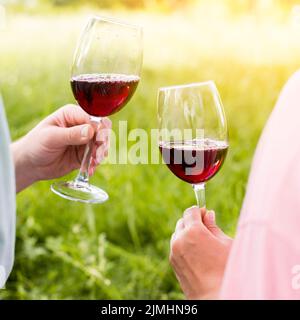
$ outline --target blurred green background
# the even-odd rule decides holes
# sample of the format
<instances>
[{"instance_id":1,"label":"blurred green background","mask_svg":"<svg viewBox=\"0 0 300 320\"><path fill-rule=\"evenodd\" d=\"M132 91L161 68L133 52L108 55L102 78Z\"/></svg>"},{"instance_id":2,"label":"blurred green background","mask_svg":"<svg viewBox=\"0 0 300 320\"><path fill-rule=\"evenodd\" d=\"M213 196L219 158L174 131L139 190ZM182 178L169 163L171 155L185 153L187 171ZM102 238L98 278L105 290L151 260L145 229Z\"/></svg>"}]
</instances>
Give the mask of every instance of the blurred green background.
<instances>
[{"instance_id":1,"label":"blurred green background","mask_svg":"<svg viewBox=\"0 0 300 320\"><path fill-rule=\"evenodd\" d=\"M242 1L224 0L181 1L177 0L95 0L91 1L69 0L0 1L6 12L6 27L0 31L0 87L6 106L7 115L13 140L20 137L47 115L62 105L74 101L69 84L70 68L77 37L88 16L92 13L113 17L140 24L144 27L144 65L142 79L135 96L122 112L112 116L114 129L118 130L118 120L128 120L128 130L139 127L149 130L156 127L156 93L159 86L214 79L219 89L228 119L230 134L230 150L223 169L207 186L207 206L216 210L218 223L228 233L233 236L245 191L246 183L254 150L261 131L283 85L290 75L298 69L300 56L300 1L255 0ZM70 298L91 299L179 299L183 297L168 262L169 240L174 228L184 209L196 203L191 187L178 179L163 165L105 165L99 168L92 181L109 192L110 200L102 205L92 206L69 202L59 198L49 191L50 182L40 182L18 195L18 219L15 267L5 290L0 291L1 298L30 299L66 299Z\"/></svg>"}]
</instances>

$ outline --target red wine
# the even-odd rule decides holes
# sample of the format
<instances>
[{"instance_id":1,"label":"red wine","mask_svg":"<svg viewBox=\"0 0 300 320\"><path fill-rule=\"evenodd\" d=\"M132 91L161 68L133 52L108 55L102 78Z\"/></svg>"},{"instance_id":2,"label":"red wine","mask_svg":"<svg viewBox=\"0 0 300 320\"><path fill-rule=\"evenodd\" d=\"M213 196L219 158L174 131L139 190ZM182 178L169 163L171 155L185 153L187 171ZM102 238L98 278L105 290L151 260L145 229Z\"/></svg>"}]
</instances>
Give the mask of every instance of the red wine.
<instances>
[{"instance_id":1,"label":"red wine","mask_svg":"<svg viewBox=\"0 0 300 320\"><path fill-rule=\"evenodd\" d=\"M81 107L90 115L100 117L108 116L120 110L129 100L132 96L137 86L140 79L139 76L118 74L85 74L73 77L72 76L71 83L72 90L75 98Z\"/></svg>"},{"instance_id":2,"label":"red wine","mask_svg":"<svg viewBox=\"0 0 300 320\"><path fill-rule=\"evenodd\" d=\"M166 163L169 168L176 176L185 181L192 184L197 184L205 182L213 177L217 173L224 161L228 150L228 145L226 142L207 139L201 140L194 140L178 142L161 142L159 146L161 152L165 163Z\"/></svg>"}]
</instances>

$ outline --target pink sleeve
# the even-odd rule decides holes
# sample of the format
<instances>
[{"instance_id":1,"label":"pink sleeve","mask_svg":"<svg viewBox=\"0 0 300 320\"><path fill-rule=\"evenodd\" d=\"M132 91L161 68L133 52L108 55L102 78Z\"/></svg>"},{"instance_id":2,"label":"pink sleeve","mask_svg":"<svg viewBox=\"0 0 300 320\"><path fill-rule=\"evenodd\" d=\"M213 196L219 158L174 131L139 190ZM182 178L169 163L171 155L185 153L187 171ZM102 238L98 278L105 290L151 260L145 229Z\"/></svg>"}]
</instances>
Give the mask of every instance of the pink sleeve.
<instances>
[{"instance_id":1,"label":"pink sleeve","mask_svg":"<svg viewBox=\"0 0 300 320\"><path fill-rule=\"evenodd\" d=\"M300 299L300 249L291 247L279 234L270 229L263 223L257 223L253 222L243 226L239 230L226 268L224 280L220 296L221 299Z\"/></svg>"},{"instance_id":2,"label":"pink sleeve","mask_svg":"<svg viewBox=\"0 0 300 320\"><path fill-rule=\"evenodd\" d=\"M265 128L257 148L253 163L236 237L230 255L226 268L221 291L221 298L252 299L300 299L300 167L299 163L300 155L300 72L297 72L288 82L284 88Z\"/></svg>"}]
</instances>

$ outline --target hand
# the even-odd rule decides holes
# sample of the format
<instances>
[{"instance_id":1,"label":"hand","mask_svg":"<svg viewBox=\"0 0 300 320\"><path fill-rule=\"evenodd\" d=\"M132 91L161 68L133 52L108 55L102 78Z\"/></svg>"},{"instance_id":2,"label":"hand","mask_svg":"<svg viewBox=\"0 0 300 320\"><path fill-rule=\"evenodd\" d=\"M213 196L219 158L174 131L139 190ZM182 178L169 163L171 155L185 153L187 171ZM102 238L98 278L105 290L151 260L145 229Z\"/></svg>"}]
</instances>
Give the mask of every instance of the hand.
<instances>
[{"instance_id":1,"label":"hand","mask_svg":"<svg viewBox=\"0 0 300 320\"><path fill-rule=\"evenodd\" d=\"M193 206L185 211L183 217L177 223L176 228L171 240L170 262L175 272L176 276L187 299L217 299L222 280L224 271L231 246L232 239L225 235L215 223L215 215L214 211L208 211Z\"/></svg>"},{"instance_id":2,"label":"hand","mask_svg":"<svg viewBox=\"0 0 300 320\"><path fill-rule=\"evenodd\" d=\"M80 167L81 162L86 144L92 139L97 131L96 142L96 151L93 156L89 173L93 174L96 166L107 156L109 140L109 131L111 127L111 121L107 118L103 118L98 128L91 124L88 114L78 106L74 105L66 105L47 117L26 135L11 146L15 165L17 191L19 191L36 181L56 178L64 175Z\"/></svg>"}]
</instances>

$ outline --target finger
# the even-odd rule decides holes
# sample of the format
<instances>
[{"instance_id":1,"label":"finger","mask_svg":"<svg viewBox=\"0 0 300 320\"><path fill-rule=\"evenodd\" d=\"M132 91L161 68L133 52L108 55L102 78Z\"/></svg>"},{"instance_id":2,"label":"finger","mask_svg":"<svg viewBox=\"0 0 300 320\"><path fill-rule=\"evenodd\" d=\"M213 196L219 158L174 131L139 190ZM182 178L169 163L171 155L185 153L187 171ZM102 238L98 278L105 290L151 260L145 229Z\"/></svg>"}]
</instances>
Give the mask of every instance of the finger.
<instances>
[{"instance_id":1,"label":"finger","mask_svg":"<svg viewBox=\"0 0 300 320\"><path fill-rule=\"evenodd\" d=\"M171 243L173 242L184 229L184 223L183 218L181 218L177 221L176 225L175 230L171 237Z\"/></svg>"},{"instance_id":2,"label":"finger","mask_svg":"<svg viewBox=\"0 0 300 320\"><path fill-rule=\"evenodd\" d=\"M195 224L202 224L201 209L198 207L194 206L190 208L189 208L184 212L183 219L185 227L189 227Z\"/></svg>"},{"instance_id":3,"label":"finger","mask_svg":"<svg viewBox=\"0 0 300 320\"><path fill-rule=\"evenodd\" d=\"M93 127L90 125L86 124L84 125L80 125L68 128L54 127L51 128L52 131L50 137L52 138L49 140L57 146L82 145L87 143L93 137L94 133Z\"/></svg>"},{"instance_id":4,"label":"finger","mask_svg":"<svg viewBox=\"0 0 300 320\"><path fill-rule=\"evenodd\" d=\"M95 175L94 174L96 170L96 167L97 165L94 159L92 159L90 164L89 171L89 176Z\"/></svg>"},{"instance_id":5,"label":"finger","mask_svg":"<svg viewBox=\"0 0 300 320\"><path fill-rule=\"evenodd\" d=\"M96 159L96 164L100 164L104 159L105 157L105 153L106 149L104 145L102 145L97 149L96 154L96 156L95 161Z\"/></svg>"},{"instance_id":6,"label":"finger","mask_svg":"<svg viewBox=\"0 0 300 320\"><path fill-rule=\"evenodd\" d=\"M178 220L176 224L175 231L175 232L179 232L183 230L184 228L184 222L183 218L182 218Z\"/></svg>"},{"instance_id":7,"label":"finger","mask_svg":"<svg viewBox=\"0 0 300 320\"><path fill-rule=\"evenodd\" d=\"M177 236L176 232L174 232L171 237L170 244L171 252L172 250L172 243L176 240Z\"/></svg>"},{"instance_id":8,"label":"finger","mask_svg":"<svg viewBox=\"0 0 300 320\"><path fill-rule=\"evenodd\" d=\"M96 137L96 141L101 144L108 144L111 130L110 128L102 128L98 129Z\"/></svg>"},{"instance_id":9,"label":"finger","mask_svg":"<svg viewBox=\"0 0 300 320\"><path fill-rule=\"evenodd\" d=\"M206 207L202 207L201 209L200 207L202 222L203 220L203 219L206 213L207 212Z\"/></svg>"},{"instance_id":10,"label":"finger","mask_svg":"<svg viewBox=\"0 0 300 320\"><path fill-rule=\"evenodd\" d=\"M209 212L208 210L203 219L203 223L209 231L217 237L220 238L227 238L229 237L225 234L224 234L222 230L217 226L215 216L215 212L211 210Z\"/></svg>"},{"instance_id":11,"label":"finger","mask_svg":"<svg viewBox=\"0 0 300 320\"><path fill-rule=\"evenodd\" d=\"M57 110L54 114L54 116L58 122L59 123L63 124L63 126L68 127L70 127L83 124L89 124L90 122L90 118L89 116L80 106L72 104L69 104L64 106Z\"/></svg>"},{"instance_id":12,"label":"finger","mask_svg":"<svg viewBox=\"0 0 300 320\"><path fill-rule=\"evenodd\" d=\"M183 216L184 214L184 216L189 214L191 209L195 208L198 209L200 208L197 206L193 206L185 210ZM206 209L207 208L203 207L201 208L200 209L200 213L202 220L206 213Z\"/></svg>"},{"instance_id":13,"label":"finger","mask_svg":"<svg viewBox=\"0 0 300 320\"><path fill-rule=\"evenodd\" d=\"M89 170L89 175L90 177L94 175L95 171L95 167L90 167Z\"/></svg>"},{"instance_id":14,"label":"finger","mask_svg":"<svg viewBox=\"0 0 300 320\"><path fill-rule=\"evenodd\" d=\"M111 130L112 123L110 119L106 118L102 118L99 126L97 130L96 141L104 143L108 141L109 141L110 134Z\"/></svg>"},{"instance_id":15,"label":"finger","mask_svg":"<svg viewBox=\"0 0 300 320\"><path fill-rule=\"evenodd\" d=\"M111 129L112 125L112 122L109 118L105 117L106 118L102 118L101 121L101 126L102 128Z\"/></svg>"}]
</instances>

